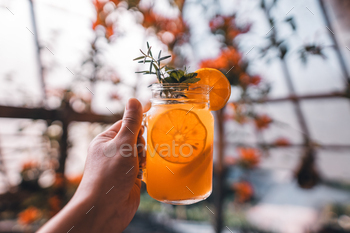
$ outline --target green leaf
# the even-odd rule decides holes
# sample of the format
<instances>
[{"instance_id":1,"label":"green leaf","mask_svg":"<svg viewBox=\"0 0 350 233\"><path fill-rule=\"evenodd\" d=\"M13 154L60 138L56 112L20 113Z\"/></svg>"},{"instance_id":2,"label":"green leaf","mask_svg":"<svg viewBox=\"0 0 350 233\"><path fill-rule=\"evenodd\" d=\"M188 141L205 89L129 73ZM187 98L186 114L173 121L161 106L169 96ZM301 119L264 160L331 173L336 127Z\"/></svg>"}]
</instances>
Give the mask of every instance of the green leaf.
<instances>
[{"instance_id":1,"label":"green leaf","mask_svg":"<svg viewBox=\"0 0 350 233\"><path fill-rule=\"evenodd\" d=\"M150 66L150 74L152 72L153 62L153 61L152 59Z\"/></svg>"},{"instance_id":2,"label":"green leaf","mask_svg":"<svg viewBox=\"0 0 350 233\"><path fill-rule=\"evenodd\" d=\"M165 69L167 71L172 71L176 69L173 67L166 66Z\"/></svg>"},{"instance_id":3,"label":"green leaf","mask_svg":"<svg viewBox=\"0 0 350 233\"><path fill-rule=\"evenodd\" d=\"M184 78L184 71L180 70L175 70L169 73L171 74L168 75L171 75L169 76L175 79L179 82L180 82L180 80L183 76Z\"/></svg>"},{"instance_id":4,"label":"green leaf","mask_svg":"<svg viewBox=\"0 0 350 233\"><path fill-rule=\"evenodd\" d=\"M144 56L139 56L141 57L138 57L132 60L134 61L139 60L144 58Z\"/></svg>"},{"instance_id":5,"label":"green leaf","mask_svg":"<svg viewBox=\"0 0 350 233\"><path fill-rule=\"evenodd\" d=\"M199 81L201 79L199 78L191 78L187 79L181 83L195 83Z\"/></svg>"},{"instance_id":6,"label":"green leaf","mask_svg":"<svg viewBox=\"0 0 350 233\"><path fill-rule=\"evenodd\" d=\"M152 63L152 64L156 71L157 69L158 71L158 66L157 68L156 64Z\"/></svg>"},{"instance_id":7,"label":"green leaf","mask_svg":"<svg viewBox=\"0 0 350 233\"><path fill-rule=\"evenodd\" d=\"M163 51L160 50L158 55L158 59L160 59L161 53Z\"/></svg>"},{"instance_id":8,"label":"green leaf","mask_svg":"<svg viewBox=\"0 0 350 233\"><path fill-rule=\"evenodd\" d=\"M168 77L163 79L166 83L177 83L179 82L175 79L171 77Z\"/></svg>"},{"instance_id":9,"label":"green leaf","mask_svg":"<svg viewBox=\"0 0 350 233\"><path fill-rule=\"evenodd\" d=\"M138 63L145 63L152 62L152 60L146 60L142 61L138 61Z\"/></svg>"},{"instance_id":10,"label":"green leaf","mask_svg":"<svg viewBox=\"0 0 350 233\"><path fill-rule=\"evenodd\" d=\"M185 74L185 78L188 79L196 77L198 74L193 72L194 73L191 73Z\"/></svg>"},{"instance_id":11,"label":"green leaf","mask_svg":"<svg viewBox=\"0 0 350 233\"><path fill-rule=\"evenodd\" d=\"M155 72L145 71L144 70L143 74L157 74Z\"/></svg>"},{"instance_id":12,"label":"green leaf","mask_svg":"<svg viewBox=\"0 0 350 233\"><path fill-rule=\"evenodd\" d=\"M171 57L171 55L169 55L158 59L158 63L159 62L163 60L167 59Z\"/></svg>"},{"instance_id":13,"label":"green leaf","mask_svg":"<svg viewBox=\"0 0 350 233\"><path fill-rule=\"evenodd\" d=\"M151 50L152 47L149 47L147 53L147 55L151 55L149 56L153 57Z\"/></svg>"}]
</instances>

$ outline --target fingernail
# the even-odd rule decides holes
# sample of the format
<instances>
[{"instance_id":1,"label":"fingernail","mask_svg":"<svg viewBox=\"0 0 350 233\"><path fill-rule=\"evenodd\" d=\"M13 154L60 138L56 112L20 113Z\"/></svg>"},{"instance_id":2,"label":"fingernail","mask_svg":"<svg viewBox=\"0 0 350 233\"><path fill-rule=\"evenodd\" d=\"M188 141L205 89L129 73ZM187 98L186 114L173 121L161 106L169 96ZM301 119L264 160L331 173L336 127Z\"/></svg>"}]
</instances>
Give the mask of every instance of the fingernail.
<instances>
[{"instance_id":1,"label":"fingernail","mask_svg":"<svg viewBox=\"0 0 350 233\"><path fill-rule=\"evenodd\" d=\"M126 110L137 110L138 104L138 100L134 98L130 98L127 103L126 106Z\"/></svg>"}]
</instances>

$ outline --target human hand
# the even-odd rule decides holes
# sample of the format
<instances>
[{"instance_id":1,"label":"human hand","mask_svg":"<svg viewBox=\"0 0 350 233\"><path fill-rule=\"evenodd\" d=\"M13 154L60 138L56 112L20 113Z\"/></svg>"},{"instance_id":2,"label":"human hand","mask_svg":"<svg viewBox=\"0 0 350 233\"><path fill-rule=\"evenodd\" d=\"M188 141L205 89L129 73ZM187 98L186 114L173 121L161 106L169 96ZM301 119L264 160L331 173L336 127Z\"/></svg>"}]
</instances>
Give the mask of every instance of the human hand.
<instances>
[{"instance_id":1,"label":"human hand","mask_svg":"<svg viewBox=\"0 0 350 233\"><path fill-rule=\"evenodd\" d=\"M141 125L142 119L142 107L138 100L134 99L130 99L127 104L123 119L117 122L104 132L95 137L90 144L83 177L81 182L74 196L64 209L59 213L42 228L39 232L56 232L60 231L67 232L74 225L74 232L122 232L127 226L135 214L139 205L141 181L138 177L139 165L145 162L144 151L145 142L142 136L144 130Z\"/></svg>"}]
</instances>

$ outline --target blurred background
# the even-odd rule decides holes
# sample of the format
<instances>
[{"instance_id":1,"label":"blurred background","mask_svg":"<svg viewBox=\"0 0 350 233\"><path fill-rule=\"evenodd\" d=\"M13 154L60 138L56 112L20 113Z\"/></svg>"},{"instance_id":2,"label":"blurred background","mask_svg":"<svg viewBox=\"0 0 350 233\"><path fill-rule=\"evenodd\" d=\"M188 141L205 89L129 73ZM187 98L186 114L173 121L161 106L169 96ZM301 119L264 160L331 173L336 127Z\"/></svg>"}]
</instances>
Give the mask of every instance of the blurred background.
<instances>
[{"instance_id":1,"label":"blurred background","mask_svg":"<svg viewBox=\"0 0 350 233\"><path fill-rule=\"evenodd\" d=\"M225 108L213 113L215 117L214 183L213 194L206 200L190 206L174 206L154 201L142 187L141 202L138 212L125 232L191 233L248 232L314 233L350 232L350 1L346 0L158 0L77 0L73 1L25 0L0 0L0 232L33 232L59 211L71 198L81 179L88 145L95 136L122 116L125 102L131 97L137 97L142 102L145 112L150 108L150 90L146 87L156 81L156 77L134 73L146 67L131 60L141 55L139 49L146 50L147 40L155 53L161 50L163 55L172 55L171 66L181 68L185 66L192 72L201 67L219 68L228 78L232 86L232 95Z\"/></svg>"}]
</instances>

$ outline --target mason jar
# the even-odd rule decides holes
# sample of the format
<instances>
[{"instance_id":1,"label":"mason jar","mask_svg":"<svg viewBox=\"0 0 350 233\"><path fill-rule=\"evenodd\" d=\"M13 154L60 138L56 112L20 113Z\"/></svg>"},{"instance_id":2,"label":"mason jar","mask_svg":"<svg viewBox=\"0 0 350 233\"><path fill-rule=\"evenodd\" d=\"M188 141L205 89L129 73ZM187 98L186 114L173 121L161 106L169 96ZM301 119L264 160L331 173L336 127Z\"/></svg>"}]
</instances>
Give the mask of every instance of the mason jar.
<instances>
[{"instance_id":1,"label":"mason jar","mask_svg":"<svg viewBox=\"0 0 350 233\"><path fill-rule=\"evenodd\" d=\"M176 205L184 205L196 203L207 198L212 193L213 151L214 123L214 119L209 109L209 86L205 85L187 84L154 84L150 87L152 92L151 105L150 109L144 116L144 123L147 129L147 142L146 165L142 170L142 179L146 183L148 194L153 198L161 202Z\"/></svg>"}]
</instances>

